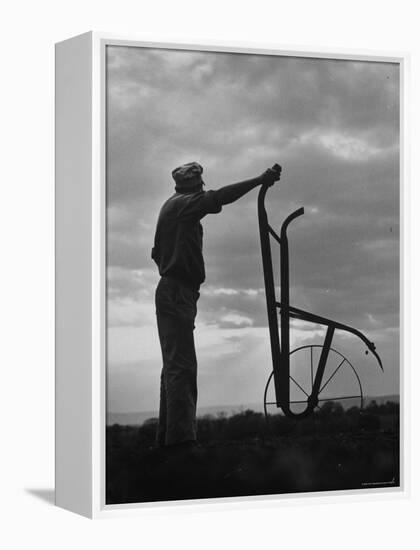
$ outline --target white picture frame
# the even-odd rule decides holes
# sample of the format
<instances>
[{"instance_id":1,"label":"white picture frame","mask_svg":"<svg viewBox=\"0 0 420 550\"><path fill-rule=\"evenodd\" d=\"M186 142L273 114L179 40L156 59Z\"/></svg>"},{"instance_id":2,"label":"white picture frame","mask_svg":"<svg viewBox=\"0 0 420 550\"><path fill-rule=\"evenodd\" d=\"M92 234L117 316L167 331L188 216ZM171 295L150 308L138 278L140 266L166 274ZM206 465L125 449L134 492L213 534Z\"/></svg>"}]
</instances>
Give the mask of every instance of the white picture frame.
<instances>
[{"instance_id":1,"label":"white picture frame","mask_svg":"<svg viewBox=\"0 0 420 550\"><path fill-rule=\"evenodd\" d=\"M105 314L105 250L105 48L109 45L122 45L222 52L234 52L320 58L345 59L399 63L400 68L401 141L400 164L400 218L404 224L400 247L401 269L400 277L401 319L400 383L401 393L401 486L379 489L371 488L343 492L252 497L255 502L271 500L287 502L295 498L320 499L358 499L398 498L407 493L409 474L406 449L407 383L404 349L407 331L405 324L406 290L403 286L405 271L408 220L407 141L407 84L408 56L404 54L385 54L374 52L318 50L314 51L268 45L256 48L243 44L212 43L190 44L143 41L104 33L90 32L56 44L56 505L93 519L131 513L152 506L172 506L178 503L109 505L105 504L105 474L106 380L105 351L106 337ZM233 497L208 501L221 506L230 506L248 501L250 497ZM183 505L198 505L204 502L184 501Z\"/></svg>"}]
</instances>

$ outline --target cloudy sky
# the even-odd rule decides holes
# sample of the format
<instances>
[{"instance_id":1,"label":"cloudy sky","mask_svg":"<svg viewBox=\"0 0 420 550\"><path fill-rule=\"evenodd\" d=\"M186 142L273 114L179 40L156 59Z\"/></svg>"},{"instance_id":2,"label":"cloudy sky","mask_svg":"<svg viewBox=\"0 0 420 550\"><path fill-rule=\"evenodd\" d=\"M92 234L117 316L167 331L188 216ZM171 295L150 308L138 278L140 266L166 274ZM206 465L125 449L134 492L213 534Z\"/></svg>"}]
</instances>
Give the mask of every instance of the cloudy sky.
<instances>
[{"instance_id":1,"label":"cloudy sky","mask_svg":"<svg viewBox=\"0 0 420 550\"><path fill-rule=\"evenodd\" d=\"M399 344L399 77L397 64L124 47L108 47L107 177L108 279L108 410L114 412L157 410L161 359L154 314L154 292L159 276L150 254L159 207L173 191L171 169L185 162L198 161L204 166L205 189L213 189L258 175L276 162L283 166L282 181L270 190L267 198L270 223L276 228L291 211L304 205L306 214L293 223L289 232L291 256L291 304L361 329L375 343L384 363L385 373L381 372L358 339L337 333L333 345L350 359L360 374L366 395L398 394ZM256 189L234 204L224 207L222 212L203 219L207 279L202 288L195 334L199 366L199 406L262 402L262 391L271 366L256 209ZM292 338L294 346L322 342L323 329L309 324L294 324Z\"/></svg>"}]
</instances>

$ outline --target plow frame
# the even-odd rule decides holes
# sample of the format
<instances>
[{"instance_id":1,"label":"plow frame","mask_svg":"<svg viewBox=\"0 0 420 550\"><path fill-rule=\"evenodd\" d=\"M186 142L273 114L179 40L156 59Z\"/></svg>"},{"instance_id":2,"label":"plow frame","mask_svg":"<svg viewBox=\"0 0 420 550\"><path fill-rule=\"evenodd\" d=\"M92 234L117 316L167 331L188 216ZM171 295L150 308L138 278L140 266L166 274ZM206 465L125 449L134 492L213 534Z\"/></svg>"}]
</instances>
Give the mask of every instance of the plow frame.
<instances>
[{"instance_id":1,"label":"plow frame","mask_svg":"<svg viewBox=\"0 0 420 550\"><path fill-rule=\"evenodd\" d=\"M265 205L265 199L269 185L263 185L260 189L258 197L258 217L266 301L270 339L276 406L282 410L286 416L298 418L309 416L318 404L318 399L326 366L334 335L336 330L346 331L361 339L369 351L373 354L382 370L383 366L374 344L360 331L344 324L295 307L290 306L289 247L287 232L290 223L304 214L304 207L300 208L291 213L283 222L279 235L269 223ZM306 409L299 413L293 412L290 407L290 319L296 319L328 327L326 333L318 363L315 369L315 375L311 392L308 397ZM276 300L276 295L271 248L271 238L280 246L280 301ZM278 314L281 320L279 328Z\"/></svg>"}]
</instances>

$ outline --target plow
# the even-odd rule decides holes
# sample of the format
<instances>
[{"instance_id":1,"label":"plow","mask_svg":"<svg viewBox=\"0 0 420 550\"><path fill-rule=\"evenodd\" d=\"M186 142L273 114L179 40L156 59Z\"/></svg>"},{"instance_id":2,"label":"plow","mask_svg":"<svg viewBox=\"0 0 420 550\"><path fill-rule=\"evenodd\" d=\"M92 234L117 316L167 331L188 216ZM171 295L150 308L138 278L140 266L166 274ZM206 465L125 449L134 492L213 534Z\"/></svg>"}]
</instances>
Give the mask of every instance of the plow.
<instances>
[{"instance_id":1,"label":"plow","mask_svg":"<svg viewBox=\"0 0 420 550\"><path fill-rule=\"evenodd\" d=\"M281 410L285 416L297 419L307 417L324 402L352 400L351 402L363 408L364 398L361 380L356 368L345 355L333 347L333 339L338 331L358 338L365 347L366 354L371 353L383 372L383 365L375 346L362 332L355 328L342 323L290 305L290 279L288 229L292 222L304 215L304 207L300 208L291 213L282 223L279 232L275 231L268 220L265 202L270 185L262 185L258 197L258 218L271 351L272 369L265 386L264 395L264 411L267 419L272 410ZM324 327L325 335L321 343L299 346L291 351L291 320L303 321L317 327ZM279 249L280 267L280 280L275 282L272 245ZM277 164L271 168L281 174L281 167Z\"/></svg>"}]
</instances>

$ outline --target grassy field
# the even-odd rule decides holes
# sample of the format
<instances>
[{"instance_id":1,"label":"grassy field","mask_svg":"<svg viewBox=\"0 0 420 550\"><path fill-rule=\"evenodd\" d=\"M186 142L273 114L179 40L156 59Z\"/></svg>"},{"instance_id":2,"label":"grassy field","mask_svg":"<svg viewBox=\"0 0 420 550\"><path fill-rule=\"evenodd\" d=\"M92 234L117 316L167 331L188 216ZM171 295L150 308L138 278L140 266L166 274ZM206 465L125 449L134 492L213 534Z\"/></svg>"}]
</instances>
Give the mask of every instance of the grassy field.
<instances>
[{"instance_id":1,"label":"grassy field","mask_svg":"<svg viewBox=\"0 0 420 550\"><path fill-rule=\"evenodd\" d=\"M114 425L107 428L106 475L107 479L106 500L108 504L258 495L327 491L399 486L399 404L389 402L380 406L374 402L366 409L353 408L346 411L339 404L327 403L310 417L297 421L279 415L271 416L268 424L262 414L248 411L229 417L223 415L198 418L198 437L201 447L189 456L162 453L153 448L156 420L152 418L139 427Z\"/></svg>"}]
</instances>

